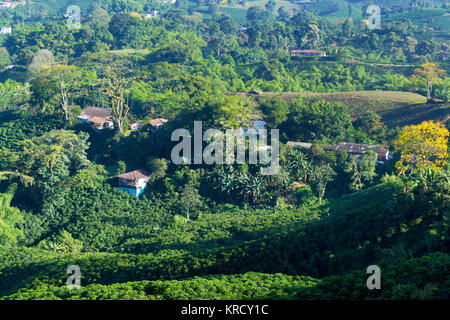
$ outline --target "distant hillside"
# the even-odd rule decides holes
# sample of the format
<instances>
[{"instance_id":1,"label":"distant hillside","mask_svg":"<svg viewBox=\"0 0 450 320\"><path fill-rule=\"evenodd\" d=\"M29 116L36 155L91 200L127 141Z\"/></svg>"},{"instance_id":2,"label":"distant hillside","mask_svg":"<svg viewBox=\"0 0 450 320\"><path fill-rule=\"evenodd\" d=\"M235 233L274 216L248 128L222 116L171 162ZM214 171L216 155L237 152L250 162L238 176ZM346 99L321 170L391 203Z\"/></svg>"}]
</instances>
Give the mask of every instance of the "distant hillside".
<instances>
[{"instance_id":1,"label":"distant hillside","mask_svg":"<svg viewBox=\"0 0 450 320\"><path fill-rule=\"evenodd\" d=\"M426 98L418 94L407 92L383 91L359 91L357 92L319 93L299 93L295 92L285 93L263 92L258 95L250 95L257 100L264 98L280 98L288 102L293 101L297 96L312 97L318 97L328 101L335 101L343 103L350 107L353 115L357 116L362 114L366 111L371 110L379 114L388 127L402 126L412 124L416 124L426 120L438 120L446 123L450 118L450 104L426 104Z\"/></svg>"}]
</instances>

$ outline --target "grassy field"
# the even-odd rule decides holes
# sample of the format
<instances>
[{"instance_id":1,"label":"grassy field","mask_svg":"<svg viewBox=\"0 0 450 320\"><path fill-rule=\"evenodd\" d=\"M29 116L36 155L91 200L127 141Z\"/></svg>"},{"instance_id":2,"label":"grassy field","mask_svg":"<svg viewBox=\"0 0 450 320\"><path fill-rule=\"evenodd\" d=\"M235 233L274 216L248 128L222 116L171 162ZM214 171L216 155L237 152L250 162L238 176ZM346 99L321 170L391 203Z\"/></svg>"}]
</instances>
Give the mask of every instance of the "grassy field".
<instances>
[{"instance_id":1,"label":"grassy field","mask_svg":"<svg viewBox=\"0 0 450 320\"><path fill-rule=\"evenodd\" d=\"M426 104L426 98L418 94L407 92L383 91L361 91L357 92L321 93L298 93L294 92L288 93L280 93L264 92L252 97L257 100L267 98L280 98L290 103L299 96L308 97L318 97L327 101L340 102L350 107L354 117L362 114L369 110L374 111L380 115L388 127L402 126L412 124L416 124L426 120L438 120L446 123L450 118L450 104Z\"/></svg>"}]
</instances>

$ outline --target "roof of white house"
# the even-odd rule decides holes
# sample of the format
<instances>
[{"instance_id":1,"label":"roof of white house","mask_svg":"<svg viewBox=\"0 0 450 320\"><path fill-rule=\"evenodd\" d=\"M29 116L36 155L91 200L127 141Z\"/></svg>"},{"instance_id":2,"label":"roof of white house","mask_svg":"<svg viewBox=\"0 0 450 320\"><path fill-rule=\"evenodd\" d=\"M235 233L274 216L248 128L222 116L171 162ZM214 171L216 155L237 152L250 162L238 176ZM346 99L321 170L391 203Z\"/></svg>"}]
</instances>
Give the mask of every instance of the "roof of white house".
<instances>
[{"instance_id":1,"label":"roof of white house","mask_svg":"<svg viewBox=\"0 0 450 320\"><path fill-rule=\"evenodd\" d=\"M105 121L106 123L106 118L102 117L95 116L88 119L88 121L92 123L102 125Z\"/></svg>"},{"instance_id":2,"label":"roof of white house","mask_svg":"<svg viewBox=\"0 0 450 320\"><path fill-rule=\"evenodd\" d=\"M153 119L149 121L150 125L155 126L161 125L167 122L169 120L162 118L155 118L157 119Z\"/></svg>"},{"instance_id":3,"label":"roof of white house","mask_svg":"<svg viewBox=\"0 0 450 320\"><path fill-rule=\"evenodd\" d=\"M7 34L12 33L12 27L1 27L0 29L0 33L3 34Z\"/></svg>"},{"instance_id":4,"label":"roof of white house","mask_svg":"<svg viewBox=\"0 0 450 320\"><path fill-rule=\"evenodd\" d=\"M386 153L390 151L386 148L380 145L374 145L362 144L343 142L341 142L337 145L328 146L324 146L325 151L326 149L330 150L341 151L341 150L356 154L362 154L370 150L377 153Z\"/></svg>"},{"instance_id":5,"label":"roof of white house","mask_svg":"<svg viewBox=\"0 0 450 320\"><path fill-rule=\"evenodd\" d=\"M135 181L141 179L147 178L149 177L149 173L144 170L140 169L136 170L122 174L115 176L118 178Z\"/></svg>"},{"instance_id":6,"label":"roof of white house","mask_svg":"<svg viewBox=\"0 0 450 320\"><path fill-rule=\"evenodd\" d=\"M110 118L112 115L112 110L105 108L98 107L89 107L83 108L81 114L76 118L81 119L89 119L93 117Z\"/></svg>"}]
</instances>

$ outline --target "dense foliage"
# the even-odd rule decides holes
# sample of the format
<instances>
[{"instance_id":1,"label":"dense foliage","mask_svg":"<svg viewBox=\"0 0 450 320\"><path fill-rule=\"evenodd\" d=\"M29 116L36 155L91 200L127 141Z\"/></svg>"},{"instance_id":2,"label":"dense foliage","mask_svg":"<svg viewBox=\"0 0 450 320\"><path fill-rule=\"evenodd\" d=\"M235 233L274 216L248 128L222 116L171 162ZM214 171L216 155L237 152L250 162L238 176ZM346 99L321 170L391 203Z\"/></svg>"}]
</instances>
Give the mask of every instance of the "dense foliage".
<instances>
[{"instance_id":1,"label":"dense foliage","mask_svg":"<svg viewBox=\"0 0 450 320\"><path fill-rule=\"evenodd\" d=\"M0 299L449 299L449 252L450 167L448 157L450 79L448 7L446 0L381 2L382 29L368 29L367 1L318 1L300 5L292 0L287 8L274 1L246 7L231 1L177 1L175 5L155 0L35 1L0 10L0 25L13 24L13 34L0 36ZM193 133L195 121L202 121L201 135L209 129L248 129L263 120L266 129L279 129L279 169L274 175L261 174L266 164L174 163L171 157L174 145L173 131L183 128ZM138 169L149 174L146 188L139 197L119 189L117 176ZM109 108L112 116L101 125L78 118L86 107ZM369 264L381 267L383 290L368 290L365 284ZM68 266L80 266L82 289L72 291L65 287ZM82 7L81 28L71 28L63 17L69 4ZM290 53L295 49L326 51L327 57L296 56ZM379 145L371 151L359 152L360 144ZM337 149L341 142L354 143L348 150ZM203 145L220 140L202 137ZM247 152L252 147L246 141L242 148Z\"/></svg>"}]
</instances>

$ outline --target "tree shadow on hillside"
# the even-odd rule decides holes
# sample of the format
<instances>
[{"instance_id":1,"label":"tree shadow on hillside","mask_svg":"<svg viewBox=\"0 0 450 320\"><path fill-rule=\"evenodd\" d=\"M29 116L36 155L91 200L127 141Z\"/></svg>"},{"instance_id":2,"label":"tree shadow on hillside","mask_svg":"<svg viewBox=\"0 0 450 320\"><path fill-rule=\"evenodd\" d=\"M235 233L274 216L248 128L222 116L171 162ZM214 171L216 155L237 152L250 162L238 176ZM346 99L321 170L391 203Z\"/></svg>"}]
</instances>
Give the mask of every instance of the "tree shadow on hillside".
<instances>
[{"instance_id":1,"label":"tree shadow on hillside","mask_svg":"<svg viewBox=\"0 0 450 320\"><path fill-rule=\"evenodd\" d=\"M415 125L425 121L431 120L435 120L444 122L448 121L450 113L450 104L414 104L410 105L391 110L382 115L382 120L387 126L391 128L397 126Z\"/></svg>"}]
</instances>

